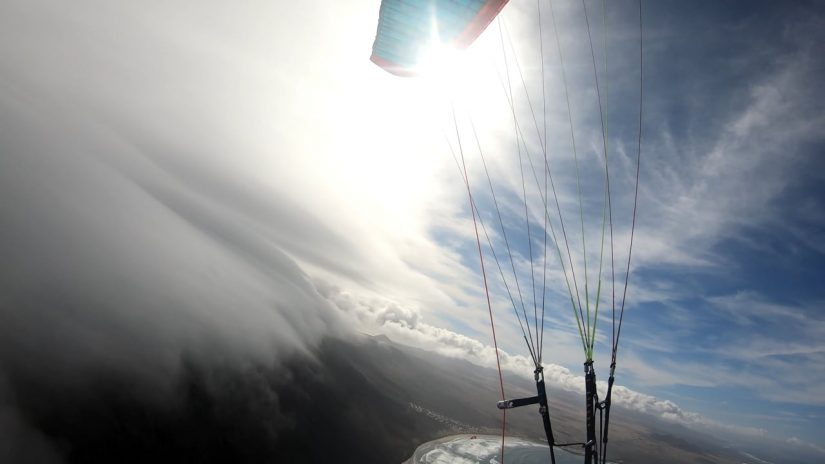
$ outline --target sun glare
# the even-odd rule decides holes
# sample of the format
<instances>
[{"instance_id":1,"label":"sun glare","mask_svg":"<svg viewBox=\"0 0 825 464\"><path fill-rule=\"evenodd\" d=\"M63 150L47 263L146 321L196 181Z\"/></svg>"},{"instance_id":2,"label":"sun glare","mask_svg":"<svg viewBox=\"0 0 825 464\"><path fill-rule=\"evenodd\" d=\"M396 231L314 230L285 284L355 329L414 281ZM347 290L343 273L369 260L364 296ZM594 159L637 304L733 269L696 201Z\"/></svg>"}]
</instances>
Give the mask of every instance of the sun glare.
<instances>
[{"instance_id":1,"label":"sun glare","mask_svg":"<svg viewBox=\"0 0 825 464\"><path fill-rule=\"evenodd\" d=\"M460 63L463 57L460 51L448 44L444 44L439 41L434 40L422 49L418 56L416 70L418 75L427 78L439 77L443 78L455 73L460 67Z\"/></svg>"},{"instance_id":2,"label":"sun glare","mask_svg":"<svg viewBox=\"0 0 825 464\"><path fill-rule=\"evenodd\" d=\"M484 40L467 49L460 49L438 40L430 40L428 44L420 48L413 77L401 78L388 74L379 74L377 80L356 80L351 83L354 87L365 86L352 94L375 100L369 102L352 99L341 106L342 113L335 118L341 140L349 140L360 149L344 158L334 160L336 172L346 178L350 196L359 197L366 213L393 218L384 222L396 226L415 219L439 195L450 194L456 185L461 185L446 140L454 137L453 108L461 124L466 124L467 114L472 113L474 121L481 127L491 127L488 121L511 114L490 103L483 95L501 95L495 70L491 65L489 45ZM445 175L452 181L446 186L440 184ZM375 85L387 86L384 92L376 92ZM412 222L403 227L417 227Z\"/></svg>"},{"instance_id":3,"label":"sun glare","mask_svg":"<svg viewBox=\"0 0 825 464\"><path fill-rule=\"evenodd\" d=\"M483 74L484 67L478 58L478 54L469 50L459 49L447 43L434 39L420 50L415 69L416 78L439 100L445 103L479 95L480 74Z\"/></svg>"},{"instance_id":4,"label":"sun glare","mask_svg":"<svg viewBox=\"0 0 825 464\"><path fill-rule=\"evenodd\" d=\"M459 49L448 43L444 43L434 38L419 52L415 73L423 91L430 96L429 101L448 111L452 104L460 112L471 111L476 122L484 121L488 123L498 120L509 113L498 104L505 100L481 98L486 95L501 95L500 80L494 63L489 57L493 55L489 41L479 40L468 49Z\"/></svg>"}]
</instances>

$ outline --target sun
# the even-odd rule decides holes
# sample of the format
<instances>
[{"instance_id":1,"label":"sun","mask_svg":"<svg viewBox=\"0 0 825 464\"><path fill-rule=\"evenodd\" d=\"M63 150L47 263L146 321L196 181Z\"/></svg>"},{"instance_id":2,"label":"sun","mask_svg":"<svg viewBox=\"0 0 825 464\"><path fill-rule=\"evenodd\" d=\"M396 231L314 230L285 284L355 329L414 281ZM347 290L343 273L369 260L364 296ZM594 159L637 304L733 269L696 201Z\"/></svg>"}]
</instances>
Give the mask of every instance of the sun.
<instances>
[{"instance_id":1,"label":"sun","mask_svg":"<svg viewBox=\"0 0 825 464\"><path fill-rule=\"evenodd\" d=\"M411 220L444 195L451 195L461 184L450 150L457 149L453 113L457 114L463 137L471 137L468 121L469 113L479 128L492 126L489 120L507 117L511 112L496 106L495 102L504 101L495 70L491 65L491 54L497 50L489 48L489 41L478 41L469 48L460 49L447 41L432 39L420 46L412 76L400 78L388 73L374 73L375 78L352 81L349 100L340 105L341 113L336 117L339 142L348 141L360 148L334 160L336 175L346 179L347 192L360 198L359 202L376 214L392 218L385 221L397 225ZM449 185L442 185L446 178Z\"/></svg>"},{"instance_id":2,"label":"sun","mask_svg":"<svg viewBox=\"0 0 825 464\"><path fill-rule=\"evenodd\" d=\"M501 80L504 73L496 59L499 53L494 42L483 36L468 48L457 48L449 42L442 42L435 37L419 49L414 80L418 81L423 92L428 95L429 108L420 108L422 118L433 111L432 105L449 110L453 107L461 113L472 113L474 120L489 125L504 124L507 116L511 113L508 108Z\"/></svg>"},{"instance_id":3,"label":"sun","mask_svg":"<svg viewBox=\"0 0 825 464\"><path fill-rule=\"evenodd\" d=\"M451 45L443 43L436 39L431 41L421 48L417 58L416 74L425 78L445 78L455 74L461 71L461 64L464 57L462 51L457 49Z\"/></svg>"}]
</instances>

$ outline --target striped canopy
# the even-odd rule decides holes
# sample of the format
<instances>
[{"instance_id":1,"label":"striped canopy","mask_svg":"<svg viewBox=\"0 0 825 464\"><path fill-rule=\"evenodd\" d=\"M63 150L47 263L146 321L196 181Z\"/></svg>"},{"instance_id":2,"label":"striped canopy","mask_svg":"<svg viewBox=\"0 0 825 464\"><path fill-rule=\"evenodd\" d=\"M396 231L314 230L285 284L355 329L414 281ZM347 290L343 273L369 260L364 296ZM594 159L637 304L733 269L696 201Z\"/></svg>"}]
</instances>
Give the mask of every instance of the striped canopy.
<instances>
[{"instance_id":1,"label":"striped canopy","mask_svg":"<svg viewBox=\"0 0 825 464\"><path fill-rule=\"evenodd\" d=\"M480 35L506 4L508 0L383 0L380 9L378 26L372 52L371 60L382 68L395 75L406 76L414 75L417 62L423 49L435 39L444 44L448 44L459 49L467 47Z\"/></svg>"}]
</instances>

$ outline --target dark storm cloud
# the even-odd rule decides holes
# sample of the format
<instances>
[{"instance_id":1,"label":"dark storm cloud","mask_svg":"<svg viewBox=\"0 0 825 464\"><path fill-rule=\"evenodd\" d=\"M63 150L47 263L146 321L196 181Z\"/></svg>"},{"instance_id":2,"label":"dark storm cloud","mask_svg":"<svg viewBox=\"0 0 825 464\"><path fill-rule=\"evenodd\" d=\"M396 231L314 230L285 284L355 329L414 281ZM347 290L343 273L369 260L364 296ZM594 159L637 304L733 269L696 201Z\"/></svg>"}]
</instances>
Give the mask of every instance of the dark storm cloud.
<instances>
[{"instance_id":1,"label":"dark storm cloud","mask_svg":"<svg viewBox=\"0 0 825 464\"><path fill-rule=\"evenodd\" d=\"M74 461L171 458L244 460L271 456L275 449L296 451L274 437L294 428L292 441L301 444L308 426L295 414L312 407L300 391L331 389L328 380L309 381L321 366L313 357L323 336L348 334L332 306L320 295L298 261L362 280L349 242L306 209L305 192L292 188L303 179L289 179L277 168L295 147L287 141L273 145L281 154L237 141L238 134L265 130L246 105L260 105L259 96L236 86L239 78L252 80L256 61L244 54L252 48L229 52L225 35L200 36L193 22L172 19L177 12L149 6L132 11L82 3L69 7L48 2L8 2L0 7L0 311L0 431L6 438L0 449L0 462ZM271 169L276 180L264 186L254 169ZM280 396L301 396L286 407ZM277 127L269 137L278 139L286 129ZM293 386L295 376L308 381Z\"/></svg>"},{"instance_id":2,"label":"dark storm cloud","mask_svg":"<svg viewBox=\"0 0 825 464\"><path fill-rule=\"evenodd\" d=\"M235 118L229 115L249 103L250 94L229 84L242 75L248 79L255 60L238 58L255 47L241 48L230 52L229 31L200 37L197 26L215 10L198 10L189 21L176 21L175 13L157 5L132 11L79 2L71 8L49 2L10 2L2 6L0 82L0 183L2 306L5 362L25 363L41 357L70 372L77 363L105 363L118 368L141 369L144 362L156 366L175 366L181 348L220 352L225 346L269 356L273 348L304 348L339 325L327 302L321 298L296 260L364 280L355 268L350 243L296 201L305 193L263 184L248 174L259 164L271 169L289 161L289 155L264 153L227 135L242 126L254 133L253 115Z\"/></svg>"},{"instance_id":3,"label":"dark storm cloud","mask_svg":"<svg viewBox=\"0 0 825 464\"><path fill-rule=\"evenodd\" d=\"M134 143L147 135L115 127L82 105L47 97L35 87L21 88L11 79L3 81L0 96L0 262L0 428L7 439L0 452L3 462L47 462L64 457L85 462L91 457L71 451L74 446L89 452L110 449L112 458L134 446L159 452L177 443L151 442L151 429L162 437L185 431L201 406L185 388L205 390L205 396L233 408L236 402L252 401L260 392L224 393L235 381L243 388L276 388L284 382L252 382L243 368L224 370L217 380L198 378L212 363L257 362L279 379L282 359L314 347L325 334L344 333L337 316L293 258L281 250L303 230L303 241L292 249L324 263L314 242L342 246L341 239L295 205L253 199L250 186L229 175L218 181L206 159L180 157L157 141ZM233 417L218 414L205 420L211 426L229 428L251 423L269 430L248 443L260 446L291 422L278 416L278 394L270 391L269 420L232 423ZM207 434L194 427L182 440L195 449ZM101 432L119 424L134 429L134 435L107 435Z\"/></svg>"},{"instance_id":4,"label":"dark storm cloud","mask_svg":"<svg viewBox=\"0 0 825 464\"><path fill-rule=\"evenodd\" d=\"M89 121L62 123L72 118L58 107L42 111L15 111L13 105L4 105L2 176L2 210L3 300L6 317L16 329L7 341L12 344L16 334L26 334L26 342L37 346L36 352L49 347L31 341L46 320L53 345L66 340L84 340L78 350L106 352L108 342L145 349L143 341L177 340L203 332L220 332L230 338L252 341L273 336L279 344L293 346L326 330L334 318L301 269L261 230L251 227L242 202L214 201L214 194L193 189L153 164L116 134Z\"/></svg>"}]
</instances>

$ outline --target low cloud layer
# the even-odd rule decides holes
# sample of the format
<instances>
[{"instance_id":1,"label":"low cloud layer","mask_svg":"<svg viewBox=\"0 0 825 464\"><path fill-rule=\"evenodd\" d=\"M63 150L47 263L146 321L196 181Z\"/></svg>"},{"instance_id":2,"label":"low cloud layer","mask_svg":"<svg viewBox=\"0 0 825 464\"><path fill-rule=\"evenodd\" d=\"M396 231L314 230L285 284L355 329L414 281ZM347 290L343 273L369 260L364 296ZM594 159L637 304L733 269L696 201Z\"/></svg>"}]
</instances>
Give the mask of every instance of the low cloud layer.
<instances>
[{"instance_id":1,"label":"low cloud layer","mask_svg":"<svg viewBox=\"0 0 825 464\"><path fill-rule=\"evenodd\" d=\"M358 296L335 287L320 283L319 289L346 317L357 320L365 332L388 334L394 339L410 345L429 350L448 356L467 360L490 369L496 369L495 351L492 346L475 339L441 328L435 327L424 321L416 310L402 307L391 301L378 297L368 297ZM632 390L622 385L620 380L614 388L613 399L617 406L673 424L684 426L702 432L714 430L733 440L768 439L768 431L759 428L728 425L684 409L674 402ZM584 378L557 364L545 363L544 372L549 386L575 393L584 393ZM528 357L510 354L499 350L501 367L515 377L525 379L532 377L533 363ZM597 385L603 397L608 384L602 379Z\"/></svg>"}]
</instances>

